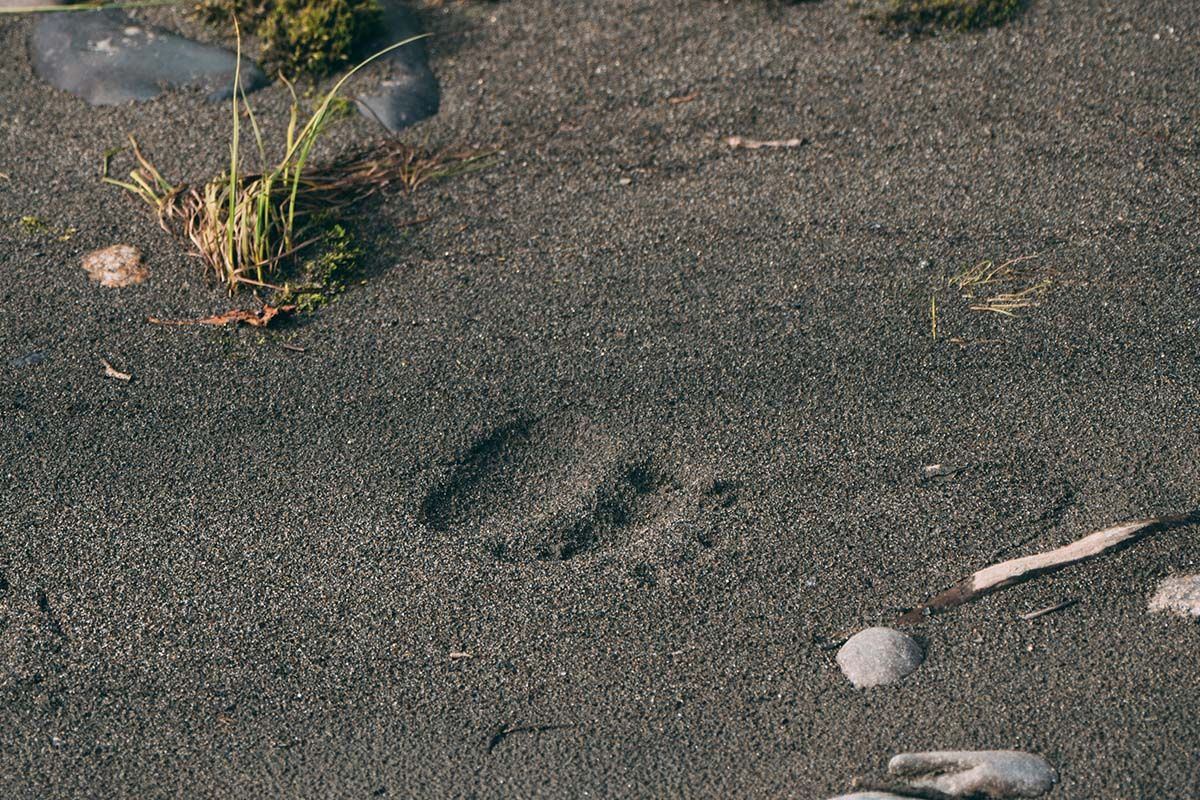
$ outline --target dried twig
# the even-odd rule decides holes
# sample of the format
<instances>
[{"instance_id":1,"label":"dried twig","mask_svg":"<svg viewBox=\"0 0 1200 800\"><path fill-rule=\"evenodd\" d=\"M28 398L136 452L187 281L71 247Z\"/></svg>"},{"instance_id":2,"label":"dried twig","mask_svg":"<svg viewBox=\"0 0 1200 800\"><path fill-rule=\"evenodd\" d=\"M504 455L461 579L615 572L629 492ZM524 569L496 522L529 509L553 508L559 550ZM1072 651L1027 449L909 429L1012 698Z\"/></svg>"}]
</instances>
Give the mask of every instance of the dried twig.
<instances>
[{"instance_id":1,"label":"dried twig","mask_svg":"<svg viewBox=\"0 0 1200 800\"><path fill-rule=\"evenodd\" d=\"M794 138L783 140L760 140L739 136L729 136L724 140L729 147L736 149L790 148L796 148L807 144L807 139Z\"/></svg>"},{"instance_id":2,"label":"dried twig","mask_svg":"<svg viewBox=\"0 0 1200 800\"><path fill-rule=\"evenodd\" d=\"M281 315L285 315L295 310L295 305L272 306L265 303L259 310L233 309L224 313L204 318L185 320L166 320L150 317L148 321L155 324L178 326L197 325L223 326L230 324L244 324L254 327L267 327L275 319Z\"/></svg>"},{"instance_id":3,"label":"dried twig","mask_svg":"<svg viewBox=\"0 0 1200 800\"><path fill-rule=\"evenodd\" d=\"M125 382L129 382L133 378L131 374L123 372L116 369L105 359L101 357L100 361L104 368L104 373L106 377Z\"/></svg>"},{"instance_id":4,"label":"dried twig","mask_svg":"<svg viewBox=\"0 0 1200 800\"><path fill-rule=\"evenodd\" d=\"M1071 599L1027 613L1019 615L1020 619L1027 621L1031 621L1050 614L1076 605L1079 601L1076 599Z\"/></svg>"},{"instance_id":5,"label":"dried twig","mask_svg":"<svg viewBox=\"0 0 1200 800\"><path fill-rule=\"evenodd\" d=\"M983 569L961 580L900 617L898 621L899 625L913 625L934 614L949 610L990 593L1063 568L1131 544L1153 533L1200 522L1200 509L1187 514L1163 517L1126 523L1101 530L1055 550L1005 561Z\"/></svg>"}]
</instances>

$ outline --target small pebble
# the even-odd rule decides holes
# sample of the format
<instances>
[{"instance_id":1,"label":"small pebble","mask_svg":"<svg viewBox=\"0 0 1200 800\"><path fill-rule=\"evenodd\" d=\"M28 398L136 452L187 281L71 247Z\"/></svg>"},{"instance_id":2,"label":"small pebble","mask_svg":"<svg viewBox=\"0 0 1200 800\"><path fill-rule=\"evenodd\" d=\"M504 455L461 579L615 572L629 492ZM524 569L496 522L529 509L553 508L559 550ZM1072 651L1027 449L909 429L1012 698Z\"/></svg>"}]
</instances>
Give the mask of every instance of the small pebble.
<instances>
[{"instance_id":1,"label":"small pebble","mask_svg":"<svg viewBox=\"0 0 1200 800\"><path fill-rule=\"evenodd\" d=\"M885 627L874 627L865 630L850 638L838 652L836 660L842 671L856 688L866 688L895 683L917 669L924 660L924 654L917 642L904 633Z\"/></svg>"},{"instance_id":2,"label":"small pebble","mask_svg":"<svg viewBox=\"0 0 1200 800\"><path fill-rule=\"evenodd\" d=\"M1038 797L1051 789L1057 780L1057 773L1042 757L1028 752L1011 751L944 751L900 754L892 758L888 766L889 773L904 780L916 789L929 789L956 797L970 797L981 796L997 800Z\"/></svg>"},{"instance_id":3,"label":"small pebble","mask_svg":"<svg viewBox=\"0 0 1200 800\"><path fill-rule=\"evenodd\" d=\"M83 257L82 267L91 276L92 280L105 287L117 288L140 283L150 275L143 265L141 251L132 245L118 244L90 252Z\"/></svg>"},{"instance_id":4,"label":"small pebble","mask_svg":"<svg viewBox=\"0 0 1200 800\"><path fill-rule=\"evenodd\" d=\"M1187 617L1200 618L1200 575L1180 575L1168 577L1161 581L1155 594L1149 602L1149 609L1153 612L1168 612Z\"/></svg>"},{"instance_id":5,"label":"small pebble","mask_svg":"<svg viewBox=\"0 0 1200 800\"><path fill-rule=\"evenodd\" d=\"M911 798L905 798L901 796L886 792L870 791L841 795L830 800L911 800Z\"/></svg>"}]
</instances>

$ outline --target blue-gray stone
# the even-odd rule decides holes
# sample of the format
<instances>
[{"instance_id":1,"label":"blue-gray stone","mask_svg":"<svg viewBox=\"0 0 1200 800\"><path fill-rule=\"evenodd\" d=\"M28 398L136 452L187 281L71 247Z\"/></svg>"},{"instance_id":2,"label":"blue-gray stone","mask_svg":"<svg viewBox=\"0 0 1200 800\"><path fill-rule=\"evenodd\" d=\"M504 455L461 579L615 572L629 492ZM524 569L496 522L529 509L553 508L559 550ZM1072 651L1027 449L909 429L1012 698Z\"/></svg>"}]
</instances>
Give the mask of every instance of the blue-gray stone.
<instances>
[{"instance_id":1,"label":"blue-gray stone","mask_svg":"<svg viewBox=\"0 0 1200 800\"><path fill-rule=\"evenodd\" d=\"M427 50L423 39L409 43L380 58L380 64L370 71L382 74L378 87L369 94L359 94L355 99L361 113L378 121L389 130L395 132L412 125L437 113L440 105L440 87L429 66ZM420 26L414 14L397 0L382 0L383 16L380 36L367 48L373 52L420 34Z\"/></svg>"},{"instance_id":2,"label":"blue-gray stone","mask_svg":"<svg viewBox=\"0 0 1200 800\"><path fill-rule=\"evenodd\" d=\"M17 369L35 366L45 362L47 357L45 352L39 351L34 351L10 359L9 364L12 367Z\"/></svg>"},{"instance_id":3,"label":"blue-gray stone","mask_svg":"<svg viewBox=\"0 0 1200 800\"><path fill-rule=\"evenodd\" d=\"M94 105L114 105L155 98L166 88L197 88L207 93L210 100L223 100L232 97L237 55L226 49L202 44L161 29L142 24L123 11L110 9L97 11L44 14L38 21L31 34L30 49L34 71L51 85L75 95ZM241 82L246 92L265 86L266 77L258 66L243 58Z\"/></svg>"}]
</instances>

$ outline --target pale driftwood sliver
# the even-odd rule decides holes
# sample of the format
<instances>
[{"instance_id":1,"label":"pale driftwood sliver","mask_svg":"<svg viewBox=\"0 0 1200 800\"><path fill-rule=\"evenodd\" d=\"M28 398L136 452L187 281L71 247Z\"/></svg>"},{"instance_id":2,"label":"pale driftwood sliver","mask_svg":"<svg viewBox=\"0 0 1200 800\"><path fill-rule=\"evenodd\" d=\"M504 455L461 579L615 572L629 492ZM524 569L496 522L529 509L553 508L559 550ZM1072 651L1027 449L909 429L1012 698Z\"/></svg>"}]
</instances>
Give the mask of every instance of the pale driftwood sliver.
<instances>
[{"instance_id":1,"label":"pale driftwood sliver","mask_svg":"<svg viewBox=\"0 0 1200 800\"><path fill-rule=\"evenodd\" d=\"M984 568L967 577L900 617L897 624L912 625L933 614L948 610L998 590L1132 544L1150 534L1177 527L1200 523L1200 509L1190 513L1124 523L1095 532L1076 541L1054 550L1009 560Z\"/></svg>"}]
</instances>

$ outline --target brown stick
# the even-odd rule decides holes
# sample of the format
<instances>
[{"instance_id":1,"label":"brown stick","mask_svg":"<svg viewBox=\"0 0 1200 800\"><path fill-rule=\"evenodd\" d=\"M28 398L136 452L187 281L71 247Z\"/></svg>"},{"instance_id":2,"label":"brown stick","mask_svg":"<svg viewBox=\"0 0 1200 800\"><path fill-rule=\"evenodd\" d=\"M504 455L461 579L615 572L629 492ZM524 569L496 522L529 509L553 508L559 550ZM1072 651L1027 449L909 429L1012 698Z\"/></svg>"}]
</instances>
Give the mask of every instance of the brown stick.
<instances>
[{"instance_id":1,"label":"brown stick","mask_svg":"<svg viewBox=\"0 0 1200 800\"><path fill-rule=\"evenodd\" d=\"M1046 552L1004 561L976 572L901 616L898 625L914 625L931 615L949 610L990 593L1033 578L1129 545L1153 533L1200 522L1200 509L1190 513L1124 523L1095 532L1068 545Z\"/></svg>"}]
</instances>

